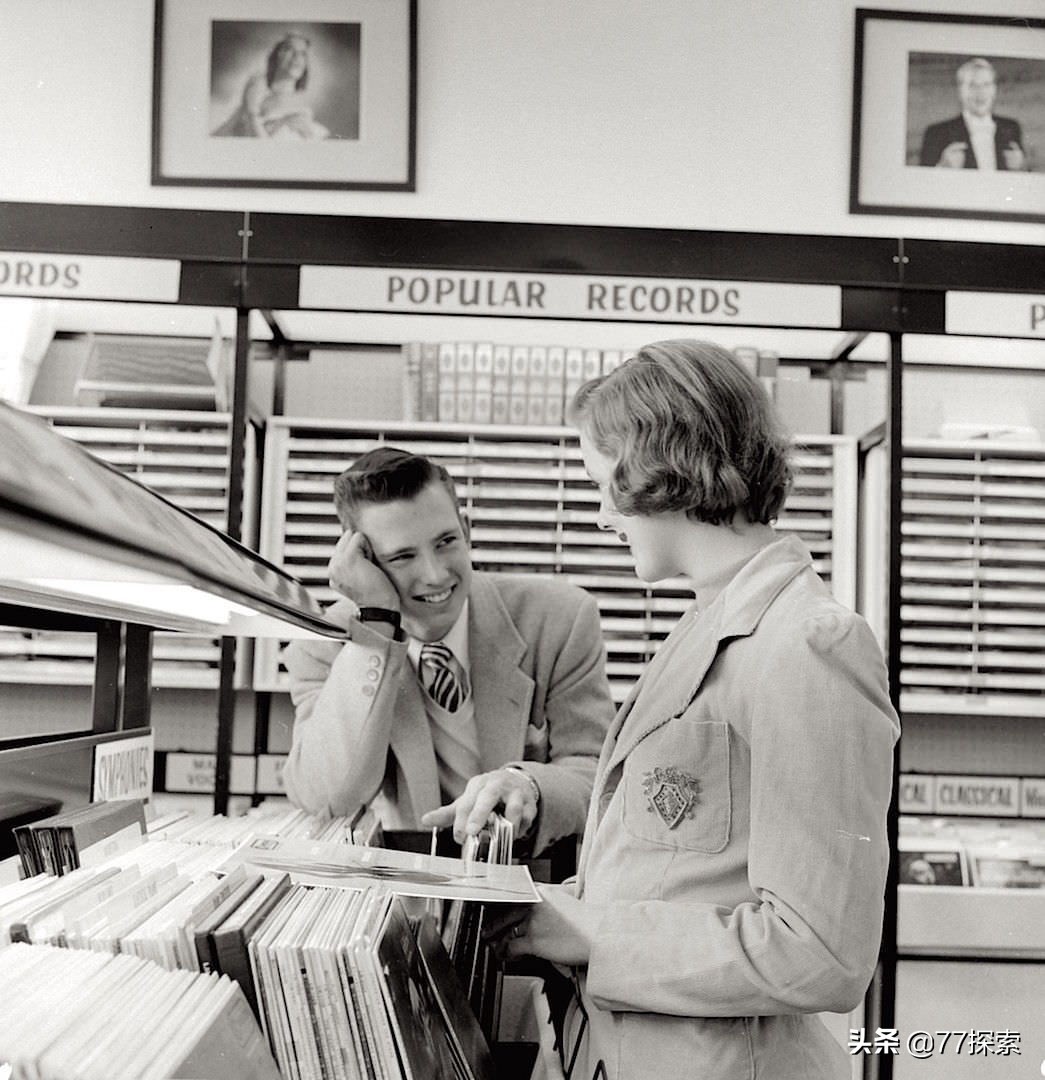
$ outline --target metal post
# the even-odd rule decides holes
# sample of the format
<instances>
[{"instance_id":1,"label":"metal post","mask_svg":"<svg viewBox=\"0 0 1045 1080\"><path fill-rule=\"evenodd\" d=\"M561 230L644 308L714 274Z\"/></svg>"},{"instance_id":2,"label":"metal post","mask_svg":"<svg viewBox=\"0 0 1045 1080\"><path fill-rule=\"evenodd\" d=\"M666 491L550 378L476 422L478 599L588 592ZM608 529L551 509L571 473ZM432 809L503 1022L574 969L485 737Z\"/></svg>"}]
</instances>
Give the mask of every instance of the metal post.
<instances>
[{"instance_id":1,"label":"metal post","mask_svg":"<svg viewBox=\"0 0 1045 1080\"><path fill-rule=\"evenodd\" d=\"M899 716L901 687L901 627L903 472L903 381L902 333L890 333L890 351L888 365L889 397L886 426L889 467L888 501L887 652L886 656L890 698ZM887 820L887 831L890 859L886 885L882 940L878 968L865 1004L865 1021L868 1027L868 1038L875 1028L896 1028L897 923L898 873L896 857L899 815L898 804L900 761L900 742L894 749L892 795ZM864 1075L875 1080L892 1080L894 1057L889 1054L872 1054L864 1058Z\"/></svg>"},{"instance_id":2,"label":"metal post","mask_svg":"<svg viewBox=\"0 0 1045 1080\"><path fill-rule=\"evenodd\" d=\"M124 645L124 689L122 709L122 725L124 729L148 727L150 722L151 694L152 628L136 624L129 624L125 626Z\"/></svg>"},{"instance_id":3,"label":"metal post","mask_svg":"<svg viewBox=\"0 0 1045 1080\"><path fill-rule=\"evenodd\" d=\"M96 641L95 673L92 702L92 730L96 733L112 732L118 729L122 688L121 670L122 650L121 624L113 620L104 620L97 625Z\"/></svg>"},{"instance_id":4,"label":"metal post","mask_svg":"<svg viewBox=\"0 0 1045 1080\"><path fill-rule=\"evenodd\" d=\"M243 475L244 469L250 336L248 308L237 308L234 373L232 400L228 486L227 534L237 541L241 538L243 511ZM220 655L214 803L214 814L227 814L228 809L235 706L235 669L236 639L223 636Z\"/></svg>"}]
</instances>

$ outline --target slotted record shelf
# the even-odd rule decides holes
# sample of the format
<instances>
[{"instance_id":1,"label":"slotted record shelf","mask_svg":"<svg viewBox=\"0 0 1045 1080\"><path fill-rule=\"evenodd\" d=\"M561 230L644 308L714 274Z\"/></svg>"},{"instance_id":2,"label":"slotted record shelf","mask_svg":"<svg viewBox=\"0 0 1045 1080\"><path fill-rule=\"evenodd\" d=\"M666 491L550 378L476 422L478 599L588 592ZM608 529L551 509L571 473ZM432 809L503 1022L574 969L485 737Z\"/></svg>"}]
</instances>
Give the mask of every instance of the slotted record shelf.
<instances>
[{"instance_id":1,"label":"slotted record shelf","mask_svg":"<svg viewBox=\"0 0 1045 1080\"><path fill-rule=\"evenodd\" d=\"M1038 445L927 440L907 442L904 447L902 570L902 707L905 712L1045 717L1045 447Z\"/></svg>"},{"instance_id":2,"label":"slotted record shelf","mask_svg":"<svg viewBox=\"0 0 1045 1080\"><path fill-rule=\"evenodd\" d=\"M228 413L140 409L67 407L26 409L47 419L57 431L177 505L225 532L227 526L227 499L230 435ZM28 682L46 684L90 685L94 677L95 635L37 631L5 631L0 631L0 682ZM156 631L153 642L152 685L159 687L213 688L218 687L220 641L178 633ZM250 545L253 532L253 434L248 426L244 473L244 539ZM237 683L246 672L239 670Z\"/></svg>"},{"instance_id":3,"label":"slotted record shelf","mask_svg":"<svg viewBox=\"0 0 1045 1080\"><path fill-rule=\"evenodd\" d=\"M277 418L268 421L259 552L301 580L322 603L336 598L327 581L327 564L341 530L332 505L333 478L378 441L430 456L445 466L455 480L461 503L470 520L474 566L480 571L558 574L593 593L599 605L607 650L607 665L615 699L619 701L692 599L680 582L665 582L652 589L636 580L627 548L595 526L599 496L584 471L576 436L565 428L474 426L407 423L371 424ZM842 600L852 607L855 595L856 444L850 437L800 438L795 449L796 483L777 527L801 535L811 550L818 569ZM255 645L255 689L285 690L286 675L278 660L279 643L260 641Z\"/></svg>"}]
</instances>

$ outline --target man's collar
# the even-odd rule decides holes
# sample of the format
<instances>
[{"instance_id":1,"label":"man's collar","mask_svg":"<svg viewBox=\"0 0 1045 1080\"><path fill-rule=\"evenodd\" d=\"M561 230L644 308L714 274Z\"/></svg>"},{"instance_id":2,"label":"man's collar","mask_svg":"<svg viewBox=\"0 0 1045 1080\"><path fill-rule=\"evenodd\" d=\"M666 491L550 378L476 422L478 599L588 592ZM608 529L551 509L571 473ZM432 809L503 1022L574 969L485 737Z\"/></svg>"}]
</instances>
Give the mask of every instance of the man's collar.
<instances>
[{"instance_id":1,"label":"man's collar","mask_svg":"<svg viewBox=\"0 0 1045 1080\"><path fill-rule=\"evenodd\" d=\"M996 125L993 115L989 114L986 116L976 116L963 110L962 117L964 122L969 129L994 129Z\"/></svg>"},{"instance_id":2,"label":"man's collar","mask_svg":"<svg viewBox=\"0 0 1045 1080\"><path fill-rule=\"evenodd\" d=\"M470 600L466 599L458 618L441 641L453 652L455 658L467 674L470 669L470 659L467 627ZM409 635L407 641L407 647L408 655L415 667L419 664L420 653L423 642Z\"/></svg>"}]
</instances>

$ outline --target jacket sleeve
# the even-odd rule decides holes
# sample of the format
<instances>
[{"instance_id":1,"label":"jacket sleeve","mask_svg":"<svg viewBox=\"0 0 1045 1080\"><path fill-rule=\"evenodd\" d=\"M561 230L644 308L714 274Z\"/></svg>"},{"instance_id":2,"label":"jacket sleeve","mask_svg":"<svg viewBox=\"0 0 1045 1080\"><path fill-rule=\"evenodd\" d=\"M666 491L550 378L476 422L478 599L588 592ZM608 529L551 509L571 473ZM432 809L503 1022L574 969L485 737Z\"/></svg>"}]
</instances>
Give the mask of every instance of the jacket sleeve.
<instances>
[{"instance_id":1,"label":"jacket sleeve","mask_svg":"<svg viewBox=\"0 0 1045 1080\"><path fill-rule=\"evenodd\" d=\"M352 640L344 643L295 641L284 652L295 716L291 749L284 770L284 784L291 803L308 812L323 815L350 815L377 793L384 777L399 685L408 662L405 643L397 643L355 620L351 624Z\"/></svg>"},{"instance_id":2,"label":"jacket sleeve","mask_svg":"<svg viewBox=\"0 0 1045 1080\"><path fill-rule=\"evenodd\" d=\"M533 848L537 854L562 837L581 834L584 828L598 758L614 709L605 670L605 653L597 605L591 596L577 590L579 601L576 613L552 666L545 694L545 711L549 735L548 760L516 762L534 776L541 789L541 806Z\"/></svg>"},{"instance_id":3,"label":"jacket sleeve","mask_svg":"<svg viewBox=\"0 0 1045 1080\"><path fill-rule=\"evenodd\" d=\"M943 150L950 140L948 140L948 126L947 121L930 125L926 130L924 134L919 157L920 166L934 167L938 164Z\"/></svg>"},{"instance_id":4,"label":"jacket sleeve","mask_svg":"<svg viewBox=\"0 0 1045 1080\"><path fill-rule=\"evenodd\" d=\"M748 673L749 693L730 699L750 706L750 835L747 875L753 899L734 906L668 901L615 902L607 908L590 959L587 987L597 1004L608 1009L645 1011L684 1016L742 1016L849 1010L859 1001L873 973L879 945L888 854L885 820L891 792L892 752L899 726L887 697L885 672L878 646L862 619L843 610L807 617L787 640L771 644L764 663ZM680 852L678 858L704 858L698 853Z\"/></svg>"}]
</instances>

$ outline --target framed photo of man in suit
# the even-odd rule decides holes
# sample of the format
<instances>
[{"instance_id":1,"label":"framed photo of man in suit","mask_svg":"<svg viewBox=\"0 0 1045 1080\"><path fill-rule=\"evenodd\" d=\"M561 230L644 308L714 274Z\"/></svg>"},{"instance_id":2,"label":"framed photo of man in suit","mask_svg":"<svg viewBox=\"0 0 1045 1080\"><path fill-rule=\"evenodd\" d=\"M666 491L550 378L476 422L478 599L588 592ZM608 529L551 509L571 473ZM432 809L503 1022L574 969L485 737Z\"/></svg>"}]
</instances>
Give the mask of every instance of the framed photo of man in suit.
<instances>
[{"instance_id":1,"label":"framed photo of man in suit","mask_svg":"<svg viewBox=\"0 0 1045 1080\"><path fill-rule=\"evenodd\" d=\"M1045 19L970 16L856 9L853 130L849 210L854 213L901 214L1045 222Z\"/></svg>"}]
</instances>

